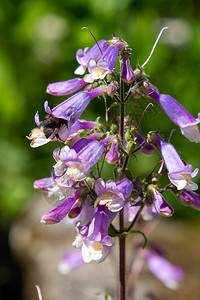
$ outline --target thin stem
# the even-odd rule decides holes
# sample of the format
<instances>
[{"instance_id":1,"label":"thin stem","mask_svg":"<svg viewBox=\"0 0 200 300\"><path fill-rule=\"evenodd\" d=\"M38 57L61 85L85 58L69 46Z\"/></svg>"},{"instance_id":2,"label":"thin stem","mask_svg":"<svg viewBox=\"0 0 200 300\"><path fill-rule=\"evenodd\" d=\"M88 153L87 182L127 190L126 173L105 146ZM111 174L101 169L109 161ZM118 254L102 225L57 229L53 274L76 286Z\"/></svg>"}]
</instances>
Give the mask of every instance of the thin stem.
<instances>
[{"instance_id":1,"label":"thin stem","mask_svg":"<svg viewBox=\"0 0 200 300\"><path fill-rule=\"evenodd\" d=\"M121 237L120 239L119 237L119 252L120 270L120 300L125 300L126 298L126 289L125 272L125 237ZM122 210L123 211L122 209L120 212L120 214Z\"/></svg>"},{"instance_id":2,"label":"thin stem","mask_svg":"<svg viewBox=\"0 0 200 300\"><path fill-rule=\"evenodd\" d=\"M97 167L98 177L100 177L100 172L98 163L98 161L96 165Z\"/></svg>"},{"instance_id":3,"label":"thin stem","mask_svg":"<svg viewBox=\"0 0 200 300\"><path fill-rule=\"evenodd\" d=\"M120 233L118 231L112 223L109 225L111 227L113 231L117 234Z\"/></svg>"},{"instance_id":4,"label":"thin stem","mask_svg":"<svg viewBox=\"0 0 200 300\"><path fill-rule=\"evenodd\" d=\"M117 102L121 102L118 96L116 95L113 96Z\"/></svg>"},{"instance_id":5,"label":"thin stem","mask_svg":"<svg viewBox=\"0 0 200 300\"><path fill-rule=\"evenodd\" d=\"M120 289L120 300L125 300L126 298L126 290L125 271L125 237L120 237L119 240L119 269ZM120 110L120 136L123 147L124 137L124 125L125 109L125 105L121 103ZM124 211L122 208L119 213L119 222L120 232L124 232ZM120 92L121 102L125 101L124 100L124 84L122 80L121 81L121 87ZM120 167L122 170L124 162L123 160L123 156L121 156L120 161ZM120 172L120 179L123 179L123 172Z\"/></svg>"},{"instance_id":6,"label":"thin stem","mask_svg":"<svg viewBox=\"0 0 200 300\"><path fill-rule=\"evenodd\" d=\"M137 213L135 217L129 226L126 231L129 232L133 226L134 226L138 219L144 207L144 205L141 205L140 208Z\"/></svg>"},{"instance_id":7,"label":"thin stem","mask_svg":"<svg viewBox=\"0 0 200 300\"><path fill-rule=\"evenodd\" d=\"M105 117L107 126L109 126L108 118L108 114L107 103L106 98L104 95L105 109Z\"/></svg>"},{"instance_id":8,"label":"thin stem","mask_svg":"<svg viewBox=\"0 0 200 300\"><path fill-rule=\"evenodd\" d=\"M153 106L155 106L151 103L149 103L146 107L141 116L137 126L134 133L133 138L134 138L136 134L141 122L144 115L144 114L150 105Z\"/></svg>"},{"instance_id":9,"label":"thin stem","mask_svg":"<svg viewBox=\"0 0 200 300\"><path fill-rule=\"evenodd\" d=\"M106 154L105 152L103 159L100 171L99 176L100 178L103 168L103 167L105 160Z\"/></svg>"}]
</instances>

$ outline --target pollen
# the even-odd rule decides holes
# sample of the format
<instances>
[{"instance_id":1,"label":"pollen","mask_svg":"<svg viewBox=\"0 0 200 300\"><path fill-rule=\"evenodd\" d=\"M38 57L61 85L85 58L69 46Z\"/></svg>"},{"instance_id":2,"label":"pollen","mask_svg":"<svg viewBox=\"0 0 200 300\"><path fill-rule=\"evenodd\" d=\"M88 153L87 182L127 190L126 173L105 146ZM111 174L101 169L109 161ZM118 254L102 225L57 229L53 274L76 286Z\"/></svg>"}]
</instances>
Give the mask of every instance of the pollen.
<instances>
[{"instance_id":1,"label":"pollen","mask_svg":"<svg viewBox=\"0 0 200 300\"><path fill-rule=\"evenodd\" d=\"M102 74L106 71L104 69L100 67L96 67L94 71L95 76L98 78L101 76L102 76Z\"/></svg>"},{"instance_id":2,"label":"pollen","mask_svg":"<svg viewBox=\"0 0 200 300\"><path fill-rule=\"evenodd\" d=\"M96 251L102 250L101 249L101 244L98 242L94 242L92 246L92 248Z\"/></svg>"},{"instance_id":3,"label":"pollen","mask_svg":"<svg viewBox=\"0 0 200 300\"><path fill-rule=\"evenodd\" d=\"M182 175L188 183L188 185L190 181L191 183L191 176L187 174L182 174Z\"/></svg>"}]
</instances>

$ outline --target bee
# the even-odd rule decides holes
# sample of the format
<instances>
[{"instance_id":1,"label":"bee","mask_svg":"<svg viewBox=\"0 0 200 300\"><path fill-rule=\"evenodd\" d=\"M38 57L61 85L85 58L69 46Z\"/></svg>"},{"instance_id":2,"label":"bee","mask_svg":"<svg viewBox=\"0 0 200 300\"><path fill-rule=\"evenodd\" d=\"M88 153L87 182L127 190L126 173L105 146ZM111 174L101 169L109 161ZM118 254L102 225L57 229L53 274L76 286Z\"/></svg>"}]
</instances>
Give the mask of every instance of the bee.
<instances>
[{"instance_id":1,"label":"bee","mask_svg":"<svg viewBox=\"0 0 200 300\"><path fill-rule=\"evenodd\" d=\"M61 126L66 125L67 129L68 127L68 121L63 119L54 117L51 115L47 115L44 119L39 126L39 128L43 130L45 137L48 138L53 134L59 139L59 135L58 132Z\"/></svg>"}]
</instances>

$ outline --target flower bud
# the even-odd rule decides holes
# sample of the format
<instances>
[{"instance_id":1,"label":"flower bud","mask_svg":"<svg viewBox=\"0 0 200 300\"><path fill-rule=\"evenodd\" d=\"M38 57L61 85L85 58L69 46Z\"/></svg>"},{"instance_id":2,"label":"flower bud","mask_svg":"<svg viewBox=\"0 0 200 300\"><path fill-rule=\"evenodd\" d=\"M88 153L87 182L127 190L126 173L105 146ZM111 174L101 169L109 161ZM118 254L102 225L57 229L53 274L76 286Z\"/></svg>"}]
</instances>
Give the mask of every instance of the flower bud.
<instances>
[{"instance_id":1,"label":"flower bud","mask_svg":"<svg viewBox=\"0 0 200 300\"><path fill-rule=\"evenodd\" d=\"M135 141L130 141L132 140L128 141L127 145L126 146L127 151L130 153L134 151L135 147Z\"/></svg>"},{"instance_id":2,"label":"flower bud","mask_svg":"<svg viewBox=\"0 0 200 300\"><path fill-rule=\"evenodd\" d=\"M136 77L132 69L130 64L130 60L128 55L127 55L123 57L122 62L122 69L121 78L124 82L129 83L133 82L133 81L135 78Z\"/></svg>"},{"instance_id":3,"label":"flower bud","mask_svg":"<svg viewBox=\"0 0 200 300\"><path fill-rule=\"evenodd\" d=\"M108 86L107 91L108 95L112 96L116 94L117 88L117 87L113 82Z\"/></svg>"},{"instance_id":4,"label":"flower bud","mask_svg":"<svg viewBox=\"0 0 200 300\"><path fill-rule=\"evenodd\" d=\"M114 164L119 160L118 149L118 141L119 140L115 139L113 141L110 149L106 155L106 158L105 156L106 161L110 164Z\"/></svg>"}]
</instances>

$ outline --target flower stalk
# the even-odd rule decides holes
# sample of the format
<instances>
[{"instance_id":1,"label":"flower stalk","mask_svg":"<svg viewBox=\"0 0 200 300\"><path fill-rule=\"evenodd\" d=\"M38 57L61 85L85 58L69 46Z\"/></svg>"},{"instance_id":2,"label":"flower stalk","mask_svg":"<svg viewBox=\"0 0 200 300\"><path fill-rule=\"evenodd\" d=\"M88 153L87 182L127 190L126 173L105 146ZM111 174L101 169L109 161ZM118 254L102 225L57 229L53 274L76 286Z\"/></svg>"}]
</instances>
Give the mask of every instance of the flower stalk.
<instances>
[{"instance_id":1,"label":"flower stalk","mask_svg":"<svg viewBox=\"0 0 200 300\"><path fill-rule=\"evenodd\" d=\"M41 216L41 224L56 224L66 218L75 226L77 234L72 245L79 250L78 254L73 252L64 255L59 269L66 273L79 266L92 261L101 262L106 259L114 245L114 237L119 239L119 300L126 300L126 294L130 294L129 288L126 284L127 273L126 268L126 236L130 234L140 234L146 242L134 242L135 260L139 259L141 267L145 261L153 274L166 286L172 289L178 288L183 277L183 273L181 269L172 265L148 243L145 233L146 227L145 222L151 222L159 215L163 217L169 217L173 215L173 208L165 199L165 191L170 190L181 204L200 211L200 196L194 192L199 187L192 180L198 174L198 168L193 170L192 166L181 158L171 143L165 141L158 133L153 124L149 124L150 130L142 136L140 132L143 124L143 115L151 112L147 109L152 104L149 100L137 123L135 116L136 106L146 98L155 100L174 124L180 127L182 134L192 142L200 143L200 133L197 126L200 121L200 113L196 119L171 96L159 93L158 89L149 81L149 77L145 73L144 68L150 59L159 39L166 26L161 31L148 58L142 66L136 65L135 71L131 65L131 50L126 42L115 36L110 40L97 41L89 30L96 43L92 48L78 49L76 53L76 58L79 65L74 74L83 75L83 79L78 77L60 82L52 83L47 86L47 93L54 96L60 96L74 94L51 109L46 100L44 105L45 111L48 115L41 121L37 112L35 116L35 122L38 127L34 129L28 137L33 148L55 142L63 147L53 150L54 163L50 176L35 181L33 187L44 192L49 202L55 207ZM150 156L158 151L160 158L151 171L137 178L130 162L135 160L138 153ZM100 123L99 118L94 122L80 119L82 114L87 108L91 101L95 102L97 97L103 100L105 105L105 123ZM140 268L134 267L138 265L133 263L130 277L135 282ZM107 164L113 166L113 179L108 177L104 169ZM120 63L121 71L119 81L115 68L118 58ZM134 114L128 111L127 102L134 104ZM161 176L166 176L169 181L166 186L162 186ZM118 217L118 228L112 223ZM155 264L161 265L162 269L157 268ZM161 161L161 166L158 171L157 167ZM140 155L137 163L140 163Z\"/></svg>"}]
</instances>

